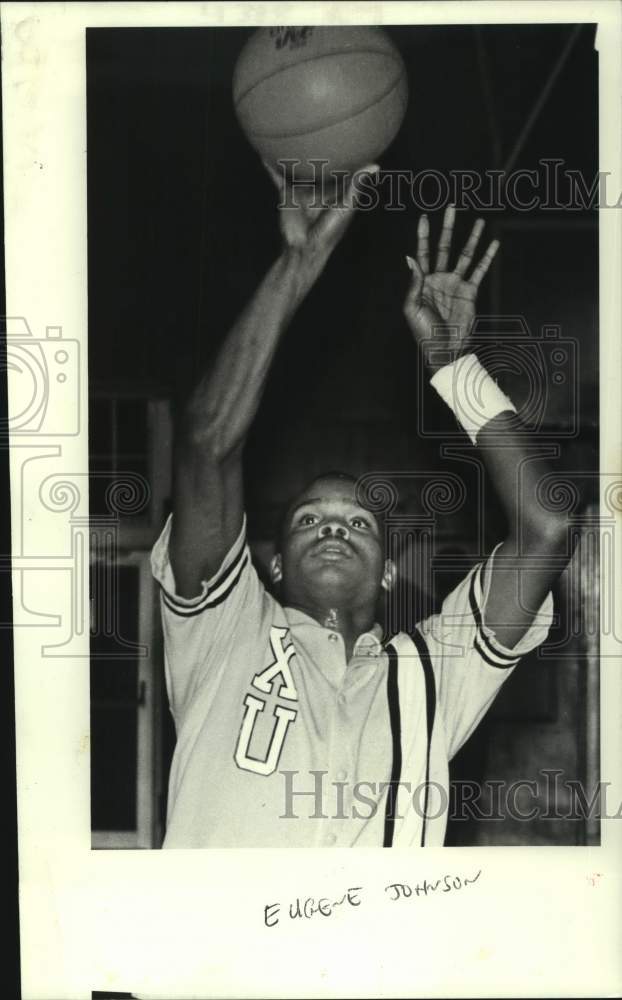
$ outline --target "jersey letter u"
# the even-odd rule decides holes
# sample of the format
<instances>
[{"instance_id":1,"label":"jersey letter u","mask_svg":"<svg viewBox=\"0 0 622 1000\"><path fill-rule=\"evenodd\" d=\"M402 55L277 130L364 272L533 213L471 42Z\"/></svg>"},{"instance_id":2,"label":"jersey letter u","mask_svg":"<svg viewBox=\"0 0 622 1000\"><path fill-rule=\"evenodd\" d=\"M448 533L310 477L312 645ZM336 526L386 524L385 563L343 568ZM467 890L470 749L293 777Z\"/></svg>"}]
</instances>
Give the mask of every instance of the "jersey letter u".
<instances>
[{"instance_id":1,"label":"jersey letter u","mask_svg":"<svg viewBox=\"0 0 622 1000\"><path fill-rule=\"evenodd\" d=\"M278 765L290 723L296 719L297 713L296 709L277 704L273 708L273 722L270 743L264 760L256 758L250 755L250 745L258 716L265 711L267 699L248 693L244 700L245 711L235 752L235 761L239 768L264 776L274 773ZM290 702L297 702L298 696L291 671L290 660L296 655L292 642L284 646L285 637L289 630L282 627L273 626L270 631L270 646L274 657L271 663L262 671L253 677L252 684L253 688L262 694L268 696L276 695Z\"/></svg>"}]
</instances>

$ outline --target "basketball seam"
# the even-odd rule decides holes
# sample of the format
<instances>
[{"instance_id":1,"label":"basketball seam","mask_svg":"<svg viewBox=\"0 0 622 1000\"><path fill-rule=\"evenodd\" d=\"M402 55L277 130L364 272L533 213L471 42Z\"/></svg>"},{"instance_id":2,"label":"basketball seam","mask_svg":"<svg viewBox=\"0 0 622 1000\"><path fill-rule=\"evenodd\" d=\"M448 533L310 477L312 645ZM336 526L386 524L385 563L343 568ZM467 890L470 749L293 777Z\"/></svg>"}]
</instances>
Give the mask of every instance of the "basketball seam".
<instances>
[{"instance_id":1,"label":"basketball seam","mask_svg":"<svg viewBox=\"0 0 622 1000\"><path fill-rule=\"evenodd\" d=\"M396 56L389 52L376 49L357 49L350 53L344 53L343 50L336 52L313 56L294 62L287 66L279 68L254 81L250 86L239 95L233 95L234 103L236 106L255 88L275 76L287 70L296 68L302 65L315 61L320 61L329 58L341 58L345 54L360 55L370 54L386 56L400 66L400 69L403 74L404 69L401 57Z\"/></svg>"},{"instance_id":2,"label":"basketball seam","mask_svg":"<svg viewBox=\"0 0 622 1000\"><path fill-rule=\"evenodd\" d=\"M276 140L316 133L339 125L347 121L351 121L385 99L397 87L401 80L403 74L400 74L385 91L375 98L362 108L353 114L348 113L342 117L336 120L326 124L322 124L315 128L277 134L253 131L249 132L253 137Z\"/></svg>"}]
</instances>

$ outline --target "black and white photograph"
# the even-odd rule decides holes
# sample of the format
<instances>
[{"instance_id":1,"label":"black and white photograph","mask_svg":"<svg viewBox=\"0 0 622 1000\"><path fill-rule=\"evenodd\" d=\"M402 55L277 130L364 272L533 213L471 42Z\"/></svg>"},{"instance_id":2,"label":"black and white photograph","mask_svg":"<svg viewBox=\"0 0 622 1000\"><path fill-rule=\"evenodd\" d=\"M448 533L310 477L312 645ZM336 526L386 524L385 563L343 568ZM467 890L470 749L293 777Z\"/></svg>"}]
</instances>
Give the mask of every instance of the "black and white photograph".
<instances>
[{"instance_id":1,"label":"black and white photograph","mask_svg":"<svg viewBox=\"0 0 622 1000\"><path fill-rule=\"evenodd\" d=\"M6 301L7 467L10 477L10 550L2 558L13 610L3 618L13 651L21 993L24 998L136 998L618 995L622 978L618 950L622 787L620 557L622 150L622 7L616 3L469 3L3 3L2 107Z\"/></svg>"},{"instance_id":2,"label":"black and white photograph","mask_svg":"<svg viewBox=\"0 0 622 1000\"><path fill-rule=\"evenodd\" d=\"M164 848L598 844L600 828L592 795L598 784L598 405L598 83L594 24L557 25L371 26L87 30L90 461L91 537L102 535L91 566L92 846ZM112 559L110 519L119 510Z\"/></svg>"}]
</instances>

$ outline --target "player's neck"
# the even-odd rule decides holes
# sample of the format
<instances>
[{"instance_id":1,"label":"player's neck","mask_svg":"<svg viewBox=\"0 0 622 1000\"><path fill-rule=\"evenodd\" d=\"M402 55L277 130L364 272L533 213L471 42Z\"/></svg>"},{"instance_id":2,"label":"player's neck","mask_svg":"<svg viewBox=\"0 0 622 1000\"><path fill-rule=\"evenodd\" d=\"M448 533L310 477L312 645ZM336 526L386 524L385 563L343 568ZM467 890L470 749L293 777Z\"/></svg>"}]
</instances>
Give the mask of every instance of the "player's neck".
<instances>
[{"instance_id":1,"label":"player's neck","mask_svg":"<svg viewBox=\"0 0 622 1000\"><path fill-rule=\"evenodd\" d=\"M332 606L330 607L319 607L303 609L324 627L341 635L344 641L347 661L351 658L355 644L360 635L373 627L374 621L373 608L341 608Z\"/></svg>"}]
</instances>

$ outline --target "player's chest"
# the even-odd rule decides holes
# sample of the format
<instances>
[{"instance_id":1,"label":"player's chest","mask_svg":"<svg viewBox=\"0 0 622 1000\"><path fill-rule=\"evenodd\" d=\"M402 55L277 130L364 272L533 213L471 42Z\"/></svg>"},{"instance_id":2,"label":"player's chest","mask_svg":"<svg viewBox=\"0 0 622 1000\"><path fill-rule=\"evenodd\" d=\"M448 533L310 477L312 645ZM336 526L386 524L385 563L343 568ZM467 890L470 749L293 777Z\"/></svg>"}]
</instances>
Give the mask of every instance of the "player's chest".
<instances>
[{"instance_id":1,"label":"player's chest","mask_svg":"<svg viewBox=\"0 0 622 1000\"><path fill-rule=\"evenodd\" d=\"M386 656L356 657L346 664L342 645L325 639L325 630L299 635L285 626L271 625L261 656L247 654L242 663L236 665L237 683L228 688L228 697L235 695L236 703L228 705L227 712L235 733L234 761L239 769L268 777L280 768L305 761L311 766L321 766L330 761L337 748L358 747L364 736L373 743L386 728L387 720L386 696Z\"/></svg>"}]
</instances>

